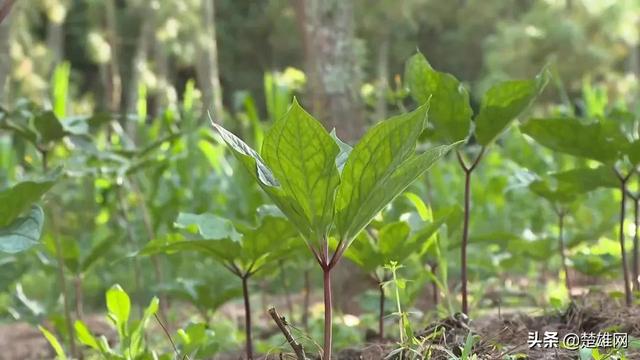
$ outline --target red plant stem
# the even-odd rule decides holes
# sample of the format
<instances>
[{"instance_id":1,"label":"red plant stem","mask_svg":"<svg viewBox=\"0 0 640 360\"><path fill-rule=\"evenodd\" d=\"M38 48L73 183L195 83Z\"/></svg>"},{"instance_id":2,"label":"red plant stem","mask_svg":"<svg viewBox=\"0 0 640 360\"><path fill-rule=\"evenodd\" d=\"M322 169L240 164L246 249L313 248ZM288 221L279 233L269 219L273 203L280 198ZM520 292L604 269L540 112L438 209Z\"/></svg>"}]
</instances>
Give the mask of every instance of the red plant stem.
<instances>
[{"instance_id":1,"label":"red plant stem","mask_svg":"<svg viewBox=\"0 0 640 360\"><path fill-rule=\"evenodd\" d=\"M311 290L310 281L310 276L309 271L307 268L304 272L304 294L303 307L302 320L303 326L306 332L308 332L308 318L310 302L310 288Z\"/></svg>"},{"instance_id":2,"label":"red plant stem","mask_svg":"<svg viewBox=\"0 0 640 360\"><path fill-rule=\"evenodd\" d=\"M640 252L639 245L640 219L640 195L634 199L634 218L635 228L633 244L633 283L635 291L640 291L640 277L639 250Z\"/></svg>"},{"instance_id":3,"label":"red plant stem","mask_svg":"<svg viewBox=\"0 0 640 360\"><path fill-rule=\"evenodd\" d=\"M331 269L327 267L323 269L324 300L324 339L323 356L323 360L331 360L332 344L332 304L331 273Z\"/></svg>"},{"instance_id":4,"label":"red plant stem","mask_svg":"<svg viewBox=\"0 0 640 360\"><path fill-rule=\"evenodd\" d=\"M379 302L379 334L380 340L384 340L384 322L385 300L385 295L384 291L383 282L379 282L379 293L380 297Z\"/></svg>"},{"instance_id":5,"label":"red plant stem","mask_svg":"<svg viewBox=\"0 0 640 360\"><path fill-rule=\"evenodd\" d=\"M456 152L459 163L465 174L464 212L463 229L461 249L461 276L462 308L462 313L469 315L468 314L467 266L467 249L469 233L470 210L471 190L471 175L483 156L485 149L483 146L477 157L470 166L467 166L462 158L460 152Z\"/></svg>"},{"instance_id":6,"label":"red plant stem","mask_svg":"<svg viewBox=\"0 0 640 360\"><path fill-rule=\"evenodd\" d=\"M569 273L566 258L564 242L564 223L565 213L562 211L558 211L559 240L559 249L561 257L562 264L563 270L565 274L565 284L570 298L572 297L571 292L571 283L569 277Z\"/></svg>"},{"instance_id":7,"label":"red plant stem","mask_svg":"<svg viewBox=\"0 0 640 360\"><path fill-rule=\"evenodd\" d=\"M623 177L618 174L620 181L620 189L622 194L620 216L619 220L620 224L619 229L619 238L622 260L622 267L625 291L625 298L627 307L630 307L632 303L632 297L630 285L629 280L629 276L627 264L627 258L625 248L625 242L624 227L626 208L625 209L626 197L626 184L629 176Z\"/></svg>"},{"instance_id":8,"label":"red plant stem","mask_svg":"<svg viewBox=\"0 0 640 360\"><path fill-rule=\"evenodd\" d=\"M245 312L245 323L246 345L246 352L247 360L253 360L253 351L251 329L251 314L249 294L248 287L248 274L246 274L241 277L242 281L243 293Z\"/></svg>"},{"instance_id":9,"label":"red plant stem","mask_svg":"<svg viewBox=\"0 0 640 360\"><path fill-rule=\"evenodd\" d=\"M468 284L467 275L467 249L469 229L470 209L470 195L471 171L465 171L465 182L464 207L463 234L461 248L461 262L462 270L461 274L462 290L462 311L464 314L468 314L468 297L467 282Z\"/></svg>"}]
</instances>

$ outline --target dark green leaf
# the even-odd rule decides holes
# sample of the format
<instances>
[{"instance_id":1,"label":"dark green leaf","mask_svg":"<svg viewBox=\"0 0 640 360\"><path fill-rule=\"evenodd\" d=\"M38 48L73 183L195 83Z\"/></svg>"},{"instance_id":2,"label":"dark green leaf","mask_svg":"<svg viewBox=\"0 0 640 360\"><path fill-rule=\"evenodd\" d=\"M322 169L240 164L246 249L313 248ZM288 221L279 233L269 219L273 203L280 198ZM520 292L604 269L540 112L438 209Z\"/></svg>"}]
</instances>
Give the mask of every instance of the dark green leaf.
<instances>
[{"instance_id":1,"label":"dark green leaf","mask_svg":"<svg viewBox=\"0 0 640 360\"><path fill-rule=\"evenodd\" d=\"M609 164L616 160L618 153L617 149L619 145L615 140L605 136L599 123L585 124L579 120L574 118L550 118L548 119L532 119L526 122L522 127L522 132L530 136L539 143L553 150L563 152L575 156L597 160L604 163Z\"/></svg>"},{"instance_id":2,"label":"dark green leaf","mask_svg":"<svg viewBox=\"0 0 640 360\"><path fill-rule=\"evenodd\" d=\"M67 134L63 126L55 115L52 111L46 111L34 117L33 122L35 129L38 131L40 140L42 143L46 143L59 140L63 138Z\"/></svg>"},{"instance_id":3,"label":"dark green leaf","mask_svg":"<svg viewBox=\"0 0 640 360\"><path fill-rule=\"evenodd\" d=\"M0 227L6 226L13 222L19 215L25 211L53 186L55 182L55 178L51 177L46 179L21 182L10 188L0 191L0 216Z\"/></svg>"},{"instance_id":4,"label":"dark green leaf","mask_svg":"<svg viewBox=\"0 0 640 360\"><path fill-rule=\"evenodd\" d=\"M405 70L405 78L412 96L419 104L423 104L430 100L431 106L429 110L429 121L434 125L436 137L447 142L453 142L464 139L469 135L471 118L473 113L469 103L469 95L466 89L452 75L435 71L421 53L417 53L408 60Z\"/></svg>"},{"instance_id":5,"label":"dark green leaf","mask_svg":"<svg viewBox=\"0 0 640 360\"><path fill-rule=\"evenodd\" d=\"M545 68L535 79L525 80L515 80L502 82L491 87L484 95L479 113L475 120L476 124L475 132L478 142L482 145L487 146L507 127L509 123L522 113L542 91L548 82L548 74Z\"/></svg>"}]
</instances>

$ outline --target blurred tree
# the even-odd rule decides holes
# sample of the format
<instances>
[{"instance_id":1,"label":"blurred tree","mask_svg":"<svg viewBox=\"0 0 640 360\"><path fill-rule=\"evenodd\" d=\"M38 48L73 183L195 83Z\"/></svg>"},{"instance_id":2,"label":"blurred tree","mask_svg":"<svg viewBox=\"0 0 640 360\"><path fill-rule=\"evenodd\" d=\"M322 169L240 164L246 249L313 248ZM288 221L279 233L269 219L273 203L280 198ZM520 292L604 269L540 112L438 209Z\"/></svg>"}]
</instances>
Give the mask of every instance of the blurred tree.
<instances>
[{"instance_id":1,"label":"blurred tree","mask_svg":"<svg viewBox=\"0 0 640 360\"><path fill-rule=\"evenodd\" d=\"M311 93L311 108L314 115L323 121L328 129L335 128L339 137L348 140L355 140L360 136L364 128L364 115L361 100L359 96L359 86L361 82L360 68L355 55L355 47L353 4L352 0L333 0L329 1L315 0L294 0L293 4L295 8L304 51L305 67L308 77L309 89Z\"/></svg>"}]
</instances>

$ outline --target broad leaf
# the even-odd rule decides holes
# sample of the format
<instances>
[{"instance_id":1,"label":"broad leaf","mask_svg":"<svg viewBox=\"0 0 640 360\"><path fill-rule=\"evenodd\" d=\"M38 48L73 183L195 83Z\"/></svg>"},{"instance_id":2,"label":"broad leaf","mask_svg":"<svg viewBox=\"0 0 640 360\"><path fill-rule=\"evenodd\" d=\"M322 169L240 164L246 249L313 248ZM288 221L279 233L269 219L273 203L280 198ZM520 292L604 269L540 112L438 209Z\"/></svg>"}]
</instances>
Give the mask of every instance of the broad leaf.
<instances>
[{"instance_id":1,"label":"broad leaf","mask_svg":"<svg viewBox=\"0 0 640 360\"><path fill-rule=\"evenodd\" d=\"M10 188L0 191L0 216L0 227L6 226L13 222L17 217L28 209L34 203L40 199L42 195L48 191L52 187L55 182L55 178L48 178L40 180L28 181L21 182Z\"/></svg>"},{"instance_id":2,"label":"broad leaf","mask_svg":"<svg viewBox=\"0 0 640 360\"><path fill-rule=\"evenodd\" d=\"M55 114L51 111L46 111L34 117L33 122L34 126L39 134L39 139L41 143L46 143L59 140L63 138L67 134L63 126L58 119Z\"/></svg>"},{"instance_id":3,"label":"broad leaf","mask_svg":"<svg viewBox=\"0 0 640 360\"><path fill-rule=\"evenodd\" d=\"M127 333L127 326L130 314L131 304L128 294L118 285L114 285L106 292L106 303L109 316L116 326L122 339Z\"/></svg>"},{"instance_id":4,"label":"broad leaf","mask_svg":"<svg viewBox=\"0 0 640 360\"><path fill-rule=\"evenodd\" d=\"M258 153L236 136L211 120L212 124L223 140L231 149L233 154L239 161L249 172L255 180L271 199L294 224L304 236L309 236L309 222L296 206L295 200L286 194L271 170L264 162Z\"/></svg>"},{"instance_id":5,"label":"broad leaf","mask_svg":"<svg viewBox=\"0 0 640 360\"><path fill-rule=\"evenodd\" d=\"M405 78L412 96L418 104L423 104L430 100L429 118L435 129L435 133L438 138L447 142L452 142L464 139L468 136L470 127L471 118L473 113L469 103L469 95L466 89L452 75L435 71L421 53L417 53L408 60L405 70Z\"/></svg>"},{"instance_id":6,"label":"broad leaf","mask_svg":"<svg viewBox=\"0 0 640 360\"><path fill-rule=\"evenodd\" d=\"M231 221L209 213L202 214L180 213L174 224L177 228L184 229L194 226L196 227L198 232L204 239L215 240L228 238L233 241L241 241L242 236L236 229Z\"/></svg>"},{"instance_id":7,"label":"broad leaf","mask_svg":"<svg viewBox=\"0 0 640 360\"><path fill-rule=\"evenodd\" d=\"M325 238L328 234L333 217L335 192L340 180L339 174L336 165L336 158L341 150L321 124L301 108L295 99L285 115L279 119L275 123L265 136L261 153L265 161L280 183L281 187L289 199L294 201L290 204L297 213L303 216L307 225L302 230L307 239L313 241Z\"/></svg>"},{"instance_id":8,"label":"broad leaf","mask_svg":"<svg viewBox=\"0 0 640 360\"><path fill-rule=\"evenodd\" d=\"M44 212L39 206L33 206L30 212L24 216L16 218L12 223L7 226L0 228L0 252L11 253L17 253L28 249L38 244L41 236L44 219Z\"/></svg>"},{"instance_id":9,"label":"broad leaf","mask_svg":"<svg viewBox=\"0 0 640 360\"><path fill-rule=\"evenodd\" d=\"M412 182L426 171L438 160L447 153L451 146L443 146L432 148L421 154L414 155L415 143L424 126L428 106L424 105L411 113L392 118L375 126L366 133L363 138L354 148L343 170L343 180L338 192L336 201L337 229L343 239L351 240L364 228L379 211L409 186Z\"/></svg>"},{"instance_id":10,"label":"broad leaf","mask_svg":"<svg viewBox=\"0 0 640 360\"><path fill-rule=\"evenodd\" d=\"M342 175L342 181L336 197L337 229L342 237L348 239L354 238L384 206L399 193L391 194L387 186L395 172L413 155L418 137L424 128L427 115L428 105L425 105L410 113L394 117L380 123L370 129L353 149L345 165Z\"/></svg>"},{"instance_id":11,"label":"broad leaf","mask_svg":"<svg viewBox=\"0 0 640 360\"><path fill-rule=\"evenodd\" d=\"M491 87L484 95L479 113L475 121L476 125L475 132L478 141L481 145L488 146L509 124L513 120L523 112L543 90L548 81L548 74L545 68L535 79L525 80L515 80L502 82Z\"/></svg>"},{"instance_id":12,"label":"broad leaf","mask_svg":"<svg viewBox=\"0 0 640 360\"><path fill-rule=\"evenodd\" d=\"M553 150L563 152L575 156L597 160L603 163L609 164L615 161L617 157L619 143L612 139L604 136L600 123L584 124L580 120L573 118L550 118L548 119L532 119L526 122L522 127L522 132L530 136L540 144Z\"/></svg>"}]
</instances>

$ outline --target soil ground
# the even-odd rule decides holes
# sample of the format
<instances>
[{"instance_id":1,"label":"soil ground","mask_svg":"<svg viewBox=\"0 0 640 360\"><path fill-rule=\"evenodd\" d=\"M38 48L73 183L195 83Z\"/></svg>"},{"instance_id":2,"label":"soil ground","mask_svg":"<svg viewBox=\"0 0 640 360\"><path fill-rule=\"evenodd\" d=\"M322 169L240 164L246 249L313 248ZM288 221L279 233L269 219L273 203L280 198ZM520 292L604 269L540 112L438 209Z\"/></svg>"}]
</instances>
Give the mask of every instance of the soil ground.
<instances>
[{"instance_id":1,"label":"soil ground","mask_svg":"<svg viewBox=\"0 0 640 360\"><path fill-rule=\"evenodd\" d=\"M432 350L432 360L449 359L448 351L458 355L470 332L478 336L479 340L474 346L473 351L480 359L503 359L507 355L521 355L515 359L547 360L556 359L578 359L577 351L554 348L547 349L541 348L529 349L527 342L529 332L536 331L542 334L546 331L558 332L560 340L566 333L577 333L619 332L627 333L629 337L640 338L640 307L626 308L619 305L606 296L589 295L575 300L563 313L555 312L544 314L540 310L522 311L507 310L500 312L495 311L470 322L460 315L438 321L415 333L420 337L426 338L423 348ZM0 324L0 360L30 360L53 359L54 356L49 346L36 327L26 323ZM374 342L341 351L336 354L338 360L381 360L394 350L396 344ZM91 329L98 334L104 334L108 337L113 336L112 331L102 315L87 316L86 321ZM640 360L640 349L627 349L627 358ZM227 360L237 360L242 358L241 354L227 354L217 358ZM282 359L295 359L289 354L283 354ZM275 354L269 358L277 359L281 358L279 354Z\"/></svg>"}]
</instances>

